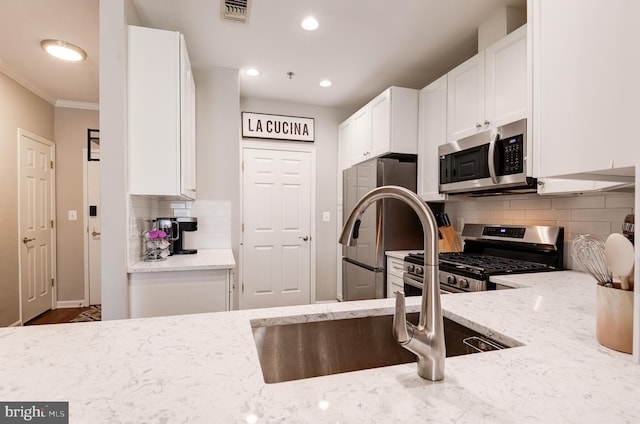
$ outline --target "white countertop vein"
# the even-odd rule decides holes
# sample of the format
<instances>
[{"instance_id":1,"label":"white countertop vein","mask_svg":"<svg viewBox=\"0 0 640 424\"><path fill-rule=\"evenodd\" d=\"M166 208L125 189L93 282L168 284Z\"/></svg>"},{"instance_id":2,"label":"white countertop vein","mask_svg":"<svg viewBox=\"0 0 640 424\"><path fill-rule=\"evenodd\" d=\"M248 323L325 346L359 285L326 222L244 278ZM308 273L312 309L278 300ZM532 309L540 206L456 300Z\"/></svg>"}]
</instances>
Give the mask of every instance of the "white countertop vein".
<instances>
[{"instance_id":1,"label":"white countertop vein","mask_svg":"<svg viewBox=\"0 0 640 424\"><path fill-rule=\"evenodd\" d=\"M640 366L633 364L630 356L600 346L595 339L595 281L586 274L571 271L503 277L500 281L524 288L494 292L448 295L441 297L446 316L478 329L490 329L493 336L503 340L516 340L525 345L501 351L446 359L444 381L434 383L418 378L414 363L275 384L264 384L252 334L251 320L278 323L390 313L393 300L377 300L103 322L67 324L0 329L0 401L69 401L71 423L426 423L640 423ZM417 309L418 297L408 299L409 309Z\"/></svg>"}]
</instances>

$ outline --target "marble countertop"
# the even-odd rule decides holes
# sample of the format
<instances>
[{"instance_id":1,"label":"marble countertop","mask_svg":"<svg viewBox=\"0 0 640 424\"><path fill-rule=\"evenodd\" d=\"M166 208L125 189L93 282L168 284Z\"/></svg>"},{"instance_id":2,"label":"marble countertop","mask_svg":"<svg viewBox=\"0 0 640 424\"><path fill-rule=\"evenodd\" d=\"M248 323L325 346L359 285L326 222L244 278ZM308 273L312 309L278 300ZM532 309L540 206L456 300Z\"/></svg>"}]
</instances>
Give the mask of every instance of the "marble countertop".
<instances>
[{"instance_id":1,"label":"marble countertop","mask_svg":"<svg viewBox=\"0 0 640 424\"><path fill-rule=\"evenodd\" d=\"M231 249L198 249L197 254L175 255L168 257L165 261L151 262L140 261L128 267L128 273L166 272L169 271L188 271L201 270L230 269L235 268L236 263Z\"/></svg>"},{"instance_id":2,"label":"marble countertop","mask_svg":"<svg viewBox=\"0 0 640 424\"><path fill-rule=\"evenodd\" d=\"M0 329L0 400L69 401L71 422L76 423L376 423L640 423L640 366L633 363L631 357L599 345L595 338L595 282L588 274L568 271L503 277L499 280L519 289L442 296L444 315L504 342L516 341L523 346L492 352L446 359L444 381L430 382L417 377L415 363L274 384L264 384L251 330L252 323L285 323L392 313L393 299L387 299L154 318ZM417 310L420 298L407 298L408 310Z\"/></svg>"}]
</instances>

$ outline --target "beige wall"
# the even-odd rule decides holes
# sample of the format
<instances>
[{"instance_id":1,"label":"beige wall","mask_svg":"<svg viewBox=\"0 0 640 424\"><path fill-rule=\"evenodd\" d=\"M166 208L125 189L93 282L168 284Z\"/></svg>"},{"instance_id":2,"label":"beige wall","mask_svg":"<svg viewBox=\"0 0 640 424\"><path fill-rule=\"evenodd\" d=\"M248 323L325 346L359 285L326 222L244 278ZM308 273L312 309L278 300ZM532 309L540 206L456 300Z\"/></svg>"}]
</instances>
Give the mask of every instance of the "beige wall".
<instances>
[{"instance_id":1,"label":"beige wall","mask_svg":"<svg viewBox=\"0 0 640 424\"><path fill-rule=\"evenodd\" d=\"M58 301L82 301L84 297L84 227L83 222L86 211L83 206L83 165L86 158L83 154L83 150L87 145L87 128L99 129L99 111L57 107L55 111L55 125L54 136L56 143L56 177L57 253L57 289ZM77 221L68 221L68 210L77 210Z\"/></svg>"},{"instance_id":2,"label":"beige wall","mask_svg":"<svg viewBox=\"0 0 640 424\"><path fill-rule=\"evenodd\" d=\"M0 326L8 326L19 321L18 238L18 220L17 133L19 127L50 140L54 140L54 107L0 72L0 157L4 160L0 170L0 196L2 203L0 210L0 220L3 224L3 243L0 243L0 308Z\"/></svg>"}]
</instances>

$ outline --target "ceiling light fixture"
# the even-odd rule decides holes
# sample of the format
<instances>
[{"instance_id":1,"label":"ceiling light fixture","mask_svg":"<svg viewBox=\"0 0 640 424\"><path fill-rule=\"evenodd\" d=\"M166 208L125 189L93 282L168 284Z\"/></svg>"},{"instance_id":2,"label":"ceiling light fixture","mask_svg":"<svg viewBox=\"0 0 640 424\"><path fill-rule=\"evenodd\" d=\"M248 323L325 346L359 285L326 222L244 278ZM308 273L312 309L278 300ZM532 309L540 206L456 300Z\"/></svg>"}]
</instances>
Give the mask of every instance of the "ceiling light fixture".
<instances>
[{"instance_id":1,"label":"ceiling light fixture","mask_svg":"<svg viewBox=\"0 0 640 424\"><path fill-rule=\"evenodd\" d=\"M328 80L323 80L318 84L322 87L330 87L332 85L332 81Z\"/></svg>"},{"instance_id":2,"label":"ceiling light fixture","mask_svg":"<svg viewBox=\"0 0 640 424\"><path fill-rule=\"evenodd\" d=\"M302 28L306 30L311 31L315 30L319 27L319 23L318 22L315 18L311 17L306 17L301 23Z\"/></svg>"},{"instance_id":3,"label":"ceiling light fixture","mask_svg":"<svg viewBox=\"0 0 640 424\"><path fill-rule=\"evenodd\" d=\"M260 75L261 73L258 69L254 68L248 68L250 69L246 69L245 74L248 76L255 77Z\"/></svg>"},{"instance_id":4,"label":"ceiling light fixture","mask_svg":"<svg viewBox=\"0 0 640 424\"><path fill-rule=\"evenodd\" d=\"M54 57L67 61L77 62L85 60L87 56L86 52L79 47L70 43L64 41L48 39L46 40L42 40L40 44L43 50Z\"/></svg>"}]
</instances>

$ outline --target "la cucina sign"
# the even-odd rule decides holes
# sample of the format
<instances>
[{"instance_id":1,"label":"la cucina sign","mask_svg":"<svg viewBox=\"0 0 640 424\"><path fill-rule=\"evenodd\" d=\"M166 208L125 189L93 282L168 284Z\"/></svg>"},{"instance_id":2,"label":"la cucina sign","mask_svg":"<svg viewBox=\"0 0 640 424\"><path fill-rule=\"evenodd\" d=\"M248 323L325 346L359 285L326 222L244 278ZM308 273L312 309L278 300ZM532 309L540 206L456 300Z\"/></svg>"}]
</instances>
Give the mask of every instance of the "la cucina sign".
<instances>
[{"instance_id":1,"label":"la cucina sign","mask_svg":"<svg viewBox=\"0 0 640 424\"><path fill-rule=\"evenodd\" d=\"M314 142L314 119L310 118L296 117L242 112L242 138L254 138L296 141Z\"/></svg>"}]
</instances>

